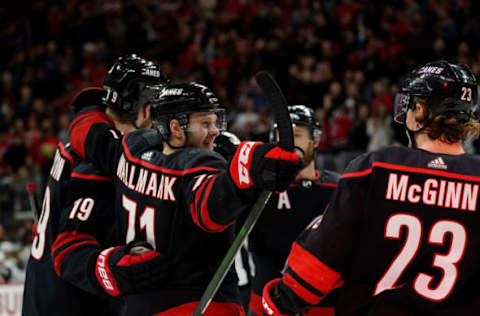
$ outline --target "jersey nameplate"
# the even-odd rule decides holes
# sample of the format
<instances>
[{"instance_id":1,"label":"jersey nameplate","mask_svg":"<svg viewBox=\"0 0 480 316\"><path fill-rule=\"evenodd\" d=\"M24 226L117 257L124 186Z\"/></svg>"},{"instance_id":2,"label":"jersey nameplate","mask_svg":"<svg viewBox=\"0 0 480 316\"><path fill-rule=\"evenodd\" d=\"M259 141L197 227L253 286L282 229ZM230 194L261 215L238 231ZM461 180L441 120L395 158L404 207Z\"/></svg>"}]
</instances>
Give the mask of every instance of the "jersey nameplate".
<instances>
[{"instance_id":1,"label":"jersey nameplate","mask_svg":"<svg viewBox=\"0 0 480 316\"><path fill-rule=\"evenodd\" d=\"M474 212L476 210L479 188L479 184L477 184L433 178L428 178L421 184L409 183L410 176L405 174L390 173L388 177L388 183L385 198L388 200L413 203L422 203L428 205L433 205L441 207L457 209Z\"/></svg>"},{"instance_id":2,"label":"jersey nameplate","mask_svg":"<svg viewBox=\"0 0 480 316\"><path fill-rule=\"evenodd\" d=\"M176 201L176 198L173 189L173 187L178 177L164 175L164 174L140 167L137 171L137 165L129 164L122 154L118 165L116 174L119 180L123 182L126 187L144 195L151 196L161 200Z\"/></svg>"}]
</instances>

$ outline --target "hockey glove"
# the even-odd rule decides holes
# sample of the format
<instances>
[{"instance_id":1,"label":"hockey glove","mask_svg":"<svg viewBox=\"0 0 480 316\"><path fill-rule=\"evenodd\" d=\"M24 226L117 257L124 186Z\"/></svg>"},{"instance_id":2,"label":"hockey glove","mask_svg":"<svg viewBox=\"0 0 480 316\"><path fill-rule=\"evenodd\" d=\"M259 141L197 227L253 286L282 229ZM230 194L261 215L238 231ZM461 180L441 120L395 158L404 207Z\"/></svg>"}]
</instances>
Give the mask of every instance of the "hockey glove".
<instances>
[{"instance_id":1,"label":"hockey glove","mask_svg":"<svg viewBox=\"0 0 480 316\"><path fill-rule=\"evenodd\" d=\"M276 288L277 284L282 280L279 278L272 280L266 284L263 290L262 299L262 304L264 312L264 315L275 316L292 315L294 314L287 314L280 312L279 308L276 306L272 297L275 297Z\"/></svg>"},{"instance_id":2,"label":"hockey glove","mask_svg":"<svg viewBox=\"0 0 480 316\"><path fill-rule=\"evenodd\" d=\"M220 135L215 138L214 143L214 151L219 153L228 161L233 157L235 153L240 142L239 138L234 134L229 132L223 131Z\"/></svg>"},{"instance_id":3,"label":"hockey glove","mask_svg":"<svg viewBox=\"0 0 480 316\"><path fill-rule=\"evenodd\" d=\"M90 257L87 269L89 279L95 288L101 287L107 293L111 296L115 296L138 292L138 291L155 287L158 283L166 280L168 275L168 264L163 256L158 252L152 250L136 255L131 255L131 249L138 246L142 246L151 249L151 246L146 242L142 242L136 241L124 246L111 247L102 251L97 255Z\"/></svg>"},{"instance_id":4,"label":"hockey glove","mask_svg":"<svg viewBox=\"0 0 480 316\"><path fill-rule=\"evenodd\" d=\"M284 150L276 144L257 142L241 142L230 164L230 174L235 184L241 189L245 189L254 186L265 190L276 191L283 191L292 183L301 168L301 163L300 158L297 154Z\"/></svg>"},{"instance_id":5,"label":"hockey glove","mask_svg":"<svg viewBox=\"0 0 480 316\"><path fill-rule=\"evenodd\" d=\"M75 116L92 110L97 110L104 111L105 107L103 100L104 97L106 97L106 91L101 88L95 87L91 87L80 90L73 98L71 103Z\"/></svg>"}]
</instances>

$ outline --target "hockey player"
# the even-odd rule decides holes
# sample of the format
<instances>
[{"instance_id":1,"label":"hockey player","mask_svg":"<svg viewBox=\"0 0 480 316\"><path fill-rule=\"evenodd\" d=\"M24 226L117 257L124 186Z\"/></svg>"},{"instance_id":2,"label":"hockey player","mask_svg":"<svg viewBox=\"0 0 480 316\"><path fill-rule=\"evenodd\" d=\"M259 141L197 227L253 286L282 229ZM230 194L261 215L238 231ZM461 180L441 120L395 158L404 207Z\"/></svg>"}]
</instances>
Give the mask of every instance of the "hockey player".
<instances>
[{"instance_id":1,"label":"hockey player","mask_svg":"<svg viewBox=\"0 0 480 316\"><path fill-rule=\"evenodd\" d=\"M87 280L85 272L85 256L95 251L98 255L100 247L125 244L115 239L114 220L109 210L113 209L113 185L110 176L105 174L73 153L67 140L59 143L45 193L41 216L39 220L27 269L27 274L24 291L23 315L116 315L104 298L109 298L100 286L94 287ZM99 88L88 88L83 90L74 97L72 103L73 107L82 107L103 98L111 108L126 108L128 114L108 108L119 129L126 132L134 129L133 125L144 126L151 125L148 101L160 92L158 84L165 83L166 78L154 64L134 55L129 55L119 59L105 77L104 86L111 96L118 93L116 104L107 98L106 91ZM145 281L157 276L155 268L148 268L148 274L132 273L161 261L157 252L148 254L153 259L147 264L127 267L118 272L123 291L136 290L142 286L148 287ZM118 259L127 248L119 247L117 253Z\"/></svg>"},{"instance_id":2,"label":"hockey player","mask_svg":"<svg viewBox=\"0 0 480 316\"><path fill-rule=\"evenodd\" d=\"M336 187L339 177L338 173L326 170L319 170L315 167L314 150L320 139L321 129L320 123L315 117L312 109L303 105L293 105L288 108L293 127L295 145L304 151L303 166L295 181L287 190L274 194L268 203L249 237L249 248L252 254L255 267L255 273L249 305L249 309L253 315L263 315L261 300L262 292L265 284L274 279L280 277L292 244L296 238L307 226L312 220L322 214ZM322 307L316 309L317 315L321 312L325 315L329 312L333 313L333 308ZM270 137L275 139L277 132L274 127ZM313 309L308 315L314 315Z\"/></svg>"},{"instance_id":3,"label":"hockey player","mask_svg":"<svg viewBox=\"0 0 480 316\"><path fill-rule=\"evenodd\" d=\"M285 151L274 144L244 142L240 144L229 166L223 158L212 150L214 140L225 127L225 114L213 92L205 86L195 83L185 84L173 84L163 90L159 98L152 105L152 120L157 131L139 130L117 139L113 136L110 120L100 112L88 112L78 117L71 127L71 141L73 149L81 156L92 160L105 171L113 175L116 186L116 198L119 205L116 216L120 219L119 232L127 241L136 240L149 241L155 249L164 255L172 266L168 280L158 283L159 290L124 296L125 306L123 315L186 315L192 313L212 276L233 240L233 225L237 217L252 206L262 189L273 190L283 190L292 182L300 167L299 155ZM243 309L239 304L236 276L232 271L226 278L204 315L244 315ZM104 262L112 266L112 260L107 252ZM97 269L103 268L97 263Z\"/></svg>"},{"instance_id":4,"label":"hockey player","mask_svg":"<svg viewBox=\"0 0 480 316\"><path fill-rule=\"evenodd\" d=\"M480 295L476 289L479 273L480 256L477 247L480 243L479 190L480 185L479 158L464 152L462 141L471 133L478 135L479 127L476 111L478 98L476 79L467 66L438 61L429 63L412 72L395 99L395 119L404 125L411 139L414 148L392 147L365 154L351 162L341 177L337 190L322 220L305 231L294 244L288 259L288 269L284 276L267 284L263 294L264 309L268 315L292 314L319 302L327 293L343 284L336 309L337 315L477 315L480 307Z\"/></svg>"}]
</instances>

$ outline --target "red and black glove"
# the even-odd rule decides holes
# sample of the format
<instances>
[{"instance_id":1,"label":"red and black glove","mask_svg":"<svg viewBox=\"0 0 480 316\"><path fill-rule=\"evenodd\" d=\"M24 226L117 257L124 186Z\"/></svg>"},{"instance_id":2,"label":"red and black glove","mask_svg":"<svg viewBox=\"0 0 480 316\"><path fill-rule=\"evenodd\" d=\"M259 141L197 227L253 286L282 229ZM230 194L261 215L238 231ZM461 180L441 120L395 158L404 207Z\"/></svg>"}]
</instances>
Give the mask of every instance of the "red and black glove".
<instances>
[{"instance_id":1,"label":"red and black glove","mask_svg":"<svg viewBox=\"0 0 480 316\"><path fill-rule=\"evenodd\" d=\"M146 242L136 241L124 246L111 247L102 251L97 255L90 257L87 269L88 278L94 287L98 289L99 285L105 292L111 296L116 296L126 294L139 292L141 290L157 287L168 278L169 270L169 266L166 259L158 252L151 250L138 255L131 255L131 249L137 246L142 246L151 249L151 245Z\"/></svg>"},{"instance_id":2,"label":"red and black glove","mask_svg":"<svg viewBox=\"0 0 480 316\"><path fill-rule=\"evenodd\" d=\"M282 280L279 278L272 280L266 284L263 290L262 299L262 304L264 312L263 314L265 315L274 316L283 316L292 315L294 314L290 314L282 313L279 309L274 302L275 301L271 298L273 297L276 290L276 288L277 284Z\"/></svg>"},{"instance_id":3,"label":"red and black glove","mask_svg":"<svg viewBox=\"0 0 480 316\"><path fill-rule=\"evenodd\" d=\"M302 166L300 158L297 154L284 150L276 144L257 142L242 142L238 147L236 152L230 163L230 174L235 184L241 189L245 189L254 186L265 190L274 191L284 191L292 183Z\"/></svg>"}]
</instances>

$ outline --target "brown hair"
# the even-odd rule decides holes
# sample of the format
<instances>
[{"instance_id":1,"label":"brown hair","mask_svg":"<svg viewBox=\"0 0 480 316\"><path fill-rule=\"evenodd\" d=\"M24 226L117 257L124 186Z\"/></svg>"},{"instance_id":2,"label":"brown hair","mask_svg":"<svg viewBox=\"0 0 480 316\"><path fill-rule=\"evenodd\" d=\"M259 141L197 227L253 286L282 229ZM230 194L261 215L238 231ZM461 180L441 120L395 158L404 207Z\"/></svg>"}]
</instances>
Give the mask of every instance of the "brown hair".
<instances>
[{"instance_id":1,"label":"brown hair","mask_svg":"<svg viewBox=\"0 0 480 316\"><path fill-rule=\"evenodd\" d=\"M416 114L415 119L426 126L425 129L425 133L433 140L439 139L443 142L450 144L460 141L465 141L469 135L478 137L480 130L480 124L478 120L468 120L464 117L448 116L448 117L444 114L439 114L434 116L431 110L424 111L426 112ZM420 103L424 106L426 106L425 99L415 98L414 101Z\"/></svg>"}]
</instances>

